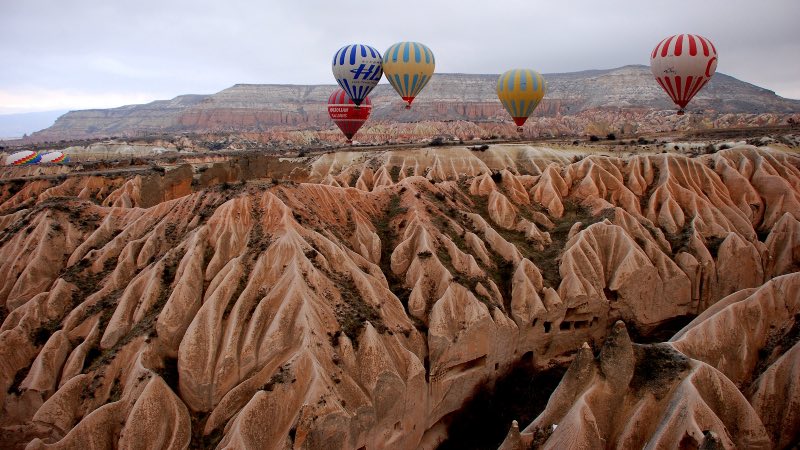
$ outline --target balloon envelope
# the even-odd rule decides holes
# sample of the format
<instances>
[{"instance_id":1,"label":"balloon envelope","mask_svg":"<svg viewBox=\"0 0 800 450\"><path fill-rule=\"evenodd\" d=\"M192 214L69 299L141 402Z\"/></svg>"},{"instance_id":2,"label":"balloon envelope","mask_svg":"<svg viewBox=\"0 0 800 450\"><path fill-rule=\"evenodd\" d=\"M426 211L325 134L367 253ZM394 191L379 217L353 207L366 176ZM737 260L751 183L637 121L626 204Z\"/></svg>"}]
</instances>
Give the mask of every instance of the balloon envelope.
<instances>
[{"instance_id":1,"label":"balloon envelope","mask_svg":"<svg viewBox=\"0 0 800 450\"><path fill-rule=\"evenodd\" d=\"M329 96L327 108L329 115L334 122L346 137L349 142L363 124L369 117L371 110L371 103L369 98L365 97L361 107L357 108L355 104L343 89L338 89Z\"/></svg>"},{"instance_id":2,"label":"balloon envelope","mask_svg":"<svg viewBox=\"0 0 800 450\"><path fill-rule=\"evenodd\" d=\"M383 75L381 54L372 47L360 44L345 45L335 53L332 63L332 72L338 84L348 95L356 105L360 105L365 98L378 83Z\"/></svg>"},{"instance_id":3,"label":"balloon envelope","mask_svg":"<svg viewBox=\"0 0 800 450\"><path fill-rule=\"evenodd\" d=\"M61 151L52 151L42 154L41 153L41 158L40 163L64 163L69 162L69 157Z\"/></svg>"},{"instance_id":4,"label":"balloon envelope","mask_svg":"<svg viewBox=\"0 0 800 450\"><path fill-rule=\"evenodd\" d=\"M701 90L714 74L717 66L717 52L710 40L698 35L682 34L668 37L661 41L651 53L651 70L657 81L680 109L679 114L683 114L683 110L696 93Z\"/></svg>"},{"instance_id":5,"label":"balloon envelope","mask_svg":"<svg viewBox=\"0 0 800 450\"><path fill-rule=\"evenodd\" d=\"M504 107L510 114L518 127L521 127L536 108L546 92L546 83L543 77L536 71L529 69L513 69L503 73L498 79L496 88L497 94Z\"/></svg>"},{"instance_id":6,"label":"balloon envelope","mask_svg":"<svg viewBox=\"0 0 800 450\"><path fill-rule=\"evenodd\" d=\"M388 80L397 92L407 103L407 108L409 108L414 99L430 80L434 72L435 66L435 59L432 51L426 46L417 42L399 42L389 47L383 55L382 66Z\"/></svg>"},{"instance_id":7,"label":"balloon envelope","mask_svg":"<svg viewBox=\"0 0 800 450\"><path fill-rule=\"evenodd\" d=\"M37 152L31 151L26 150L13 153L7 156L5 160L5 165L22 165L35 164L40 162L41 156Z\"/></svg>"}]
</instances>

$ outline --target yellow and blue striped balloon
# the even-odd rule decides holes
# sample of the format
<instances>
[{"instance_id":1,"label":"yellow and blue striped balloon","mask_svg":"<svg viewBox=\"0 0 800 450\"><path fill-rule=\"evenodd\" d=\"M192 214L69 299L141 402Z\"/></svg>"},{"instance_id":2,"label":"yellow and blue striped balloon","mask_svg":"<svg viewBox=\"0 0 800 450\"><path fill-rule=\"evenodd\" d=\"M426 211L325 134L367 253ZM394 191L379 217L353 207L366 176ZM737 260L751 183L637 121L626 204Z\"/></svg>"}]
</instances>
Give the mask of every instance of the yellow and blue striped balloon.
<instances>
[{"instance_id":1,"label":"yellow and blue striped balloon","mask_svg":"<svg viewBox=\"0 0 800 450\"><path fill-rule=\"evenodd\" d=\"M409 109L411 104L414 99L430 80L434 72L435 66L435 59L432 51L426 46L417 42L398 42L389 47L383 55L382 66L388 80L401 97L407 102L406 108Z\"/></svg>"},{"instance_id":2,"label":"yellow and blue striped balloon","mask_svg":"<svg viewBox=\"0 0 800 450\"><path fill-rule=\"evenodd\" d=\"M538 105L544 96L546 91L546 83L542 75L533 70L527 69L513 69L503 73L499 78L497 82L496 92L505 109L509 112L520 130L522 126Z\"/></svg>"}]
</instances>

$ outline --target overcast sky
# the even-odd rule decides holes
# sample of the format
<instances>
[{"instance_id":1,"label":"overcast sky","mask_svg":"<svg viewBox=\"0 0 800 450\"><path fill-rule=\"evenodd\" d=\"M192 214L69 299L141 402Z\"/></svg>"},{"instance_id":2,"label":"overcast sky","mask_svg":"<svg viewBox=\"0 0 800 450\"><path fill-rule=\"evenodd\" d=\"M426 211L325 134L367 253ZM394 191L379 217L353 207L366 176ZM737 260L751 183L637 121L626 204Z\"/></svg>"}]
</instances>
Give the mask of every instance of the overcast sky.
<instances>
[{"instance_id":1,"label":"overcast sky","mask_svg":"<svg viewBox=\"0 0 800 450\"><path fill-rule=\"evenodd\" d=\"M408 0L401 2L330 0L287 1L199 0L0 0L0 113L117 106L170 98L184 93L211 94L237 83L334 83L330 67L331 57L341 45L358 42L372 45L381 51L400 40L416 40L426 44L435 52L438 72L499 73L513 67L529 67L544 73L611 68L629 64L649 64L649 53L664 36L689 32L711 38L720 54L718 71L769 89L785 97L800 98L800 0L678 0L655 2L643 0L462 0L458 1Z\"/></svg>"}]
</instances>

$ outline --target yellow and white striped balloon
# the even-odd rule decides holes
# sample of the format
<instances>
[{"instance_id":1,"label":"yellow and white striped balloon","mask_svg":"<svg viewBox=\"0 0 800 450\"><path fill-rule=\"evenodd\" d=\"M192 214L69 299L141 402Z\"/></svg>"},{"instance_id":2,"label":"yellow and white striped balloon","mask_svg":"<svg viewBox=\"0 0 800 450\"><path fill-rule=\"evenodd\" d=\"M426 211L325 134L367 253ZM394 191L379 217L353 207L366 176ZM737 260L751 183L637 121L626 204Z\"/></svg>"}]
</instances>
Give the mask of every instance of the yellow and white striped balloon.
<instances>
[{"instance_id":1,"label":"yellow and white striped balloon","mask_svg":"<svg viewBox=\"0 0 800 450\"><path fill-rule=\"evenodd\" d=\"M387 49L383 56L382 65L384 73L390 83L407 104L405 108L409 108L414 99L430 80L434 72L435 66L435 59L432 51L426 46L420 43L407 41L394 44Z\"/></svg>"}]
</instances>

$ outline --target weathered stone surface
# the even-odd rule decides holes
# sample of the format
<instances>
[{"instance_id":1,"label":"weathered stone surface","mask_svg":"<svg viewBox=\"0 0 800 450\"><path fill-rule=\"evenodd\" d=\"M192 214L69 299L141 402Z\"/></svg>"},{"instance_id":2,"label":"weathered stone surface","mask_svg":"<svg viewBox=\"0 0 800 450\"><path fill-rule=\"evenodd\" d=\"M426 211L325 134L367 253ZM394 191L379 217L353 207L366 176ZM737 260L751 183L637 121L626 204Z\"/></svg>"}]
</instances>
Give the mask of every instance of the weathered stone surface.
<instances>
[{"instance_id":1,"label":"weathered stone surface","mask_svg":"<svg viewBox=\"0 0 800 450\"><path fill-rule=\"evenodd\" d=\"M758 414L732 382L711 366L688 358L665 344L633 345L621 321L616 323L598 358L594 359L587 345L581 349L542 413L522 431L519 440L528 445L545 431L545 440L536 443L543 448L592 448L607 446L626 448L677 448L683 445L702 446L709 430L716 435L722 448L771 448L771 442ZM511 432L503 446L515 438Z\"/></svg>"},{"instance_id":2,"label":"weathered stone surface","mask_svg":"<svg viewBox=\"0 0 800 450\"><path fill-rule=\"evenodd\" d=\"M718 73L692 101L691 107L703 111L702 120L674 116L672 104L653 80L648 66L626 66L615 69L544 75L548 82L547 96L537 110L538 120L529 122L525 127L532 133L553 135L593 134L600 136L619 131L666 131L685 128L710 128L781 123L785 114L798 113L798 101L779 97L772 92ZM185 95L169 100L104 110L91 110L70 112L59 118L52 127L31 135L34 140L133 135L142 133L231 131L248 132L272 132L272 138L286 138L286 129L317 130L321 127L332 127L326 108L327 99L335 85L268 85L238 84L212 95ZM380 143L387 139L429 138L438 134L454 135L464 139L470 136L515 135L514 127L497 99L495 89L497 75L445 74L437 73L417 98L412 110L405 110L389 85L381 84L369 95L374 106L370 121L356 138ZM341 141L338 129L312 134L316 139Z\"/></svg>"},{"instance_id":3,"label":"weathered stone surface","mask_svg":"<svg viewBox=\"0 0 800 450\"><path fill-rule=\"evenodd\" d=\"M479 152L459 147L332 153L284 161L254 156L223 161L176 161L171 171L40 179L0 191L0 439L11 448L184 448L210 442L237 448L431 448L447 437L447 423L483 381L494 380L523 357L537 368L573 363L543 415L509 434L505 449L528 445L537 435L547 447L713 445L751 447L783 445L797 439L796 327L800 158L791 152L743 145L694 158L681 154L648 153L625 158L504 143ZM633 340L651 337L673 321L698 317L668 344L638 345ZM194 167L208 167L205 178Z\"/></svg>"}]
</instances>

